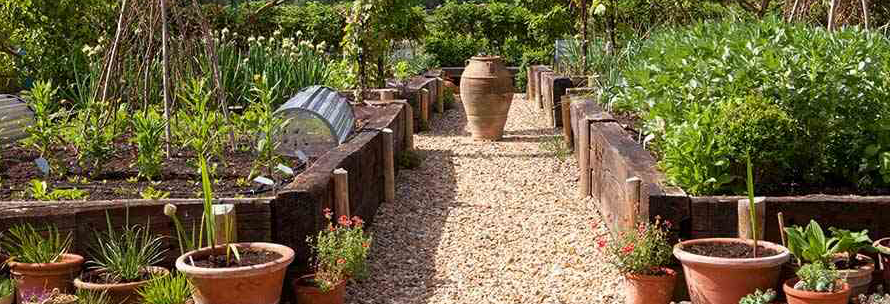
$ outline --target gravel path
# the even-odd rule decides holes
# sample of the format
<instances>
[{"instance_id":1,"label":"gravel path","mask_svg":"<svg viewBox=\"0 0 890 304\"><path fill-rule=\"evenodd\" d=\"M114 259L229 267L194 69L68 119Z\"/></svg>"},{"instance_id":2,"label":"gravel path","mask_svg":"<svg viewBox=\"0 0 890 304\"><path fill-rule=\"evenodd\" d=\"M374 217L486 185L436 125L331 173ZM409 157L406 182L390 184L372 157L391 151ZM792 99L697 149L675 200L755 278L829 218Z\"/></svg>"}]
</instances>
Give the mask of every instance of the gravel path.
<instances>
[{"instance_id":1,"label":"gravel path","mask_svg":"<svg viewBox=\"0 0 890 304\"><path fill-rule=\"evenodd\" d=\"M397 178L397 203L381 205L372 229L375 238L370 259L371 277L348 287L347 303L617 303L622 301L620 281L614 269L603 264L594 244L590 223L597 215L588 202L576 198L577 167L574 157L560 155L556 130L549 129L536 106L517 95L509 115L505 140L498 142L473 142L464 129L466 122L461 105L431 120L431 131L416 134L415 147L425 160L418 169L401 171Z\"/></svg>"}]
</instances>

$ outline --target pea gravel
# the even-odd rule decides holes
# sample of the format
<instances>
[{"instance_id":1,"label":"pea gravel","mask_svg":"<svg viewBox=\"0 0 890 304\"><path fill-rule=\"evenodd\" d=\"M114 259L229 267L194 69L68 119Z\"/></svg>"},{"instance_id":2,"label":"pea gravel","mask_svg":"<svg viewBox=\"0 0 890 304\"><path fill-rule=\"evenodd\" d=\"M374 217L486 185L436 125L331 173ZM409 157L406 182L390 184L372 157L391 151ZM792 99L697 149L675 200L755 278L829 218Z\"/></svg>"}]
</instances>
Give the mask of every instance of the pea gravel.
<instances>
[{"instance_id":1,"label":"pea gravel","mask_svg":"<svg viewBox=\"0 0 890 304\"><path fill-rule=\"evenodd\" d=\"M474 142L465 130L466 120L460 103L444 115L435 115L430 123L431 131L417 133L414 146L424 160L420 168L399 171L397 178L397 202L381 205L372 228L374 239L370 261L370 278L348 285L347 303L623 303L621 278L613 268L604 264L594 245L594 235L590 223L599 217L589 202L577 198L577 164L572 156L565 157L559 150L558 131L548 128L541 111L521 95L516 95L509 117L504 141L495 142Z\"/></svg>"}]
</instances>

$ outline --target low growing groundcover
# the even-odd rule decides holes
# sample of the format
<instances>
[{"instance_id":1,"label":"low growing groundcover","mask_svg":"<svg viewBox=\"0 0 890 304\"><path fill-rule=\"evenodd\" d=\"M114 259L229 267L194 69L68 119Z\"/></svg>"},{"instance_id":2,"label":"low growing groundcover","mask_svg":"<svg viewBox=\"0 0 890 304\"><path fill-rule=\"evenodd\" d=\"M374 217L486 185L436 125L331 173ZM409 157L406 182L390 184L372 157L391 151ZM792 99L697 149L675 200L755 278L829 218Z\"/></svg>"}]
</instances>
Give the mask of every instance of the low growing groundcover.
<instances>
[{"instance_id":1,"label":"low growing groundcover","mask_svg":"<svg viewBox=\"0 0 890 304\"><path fill-rule=\"evenodd\" d=\"M748 155L752 158L759 193L775 195L820 193L831 194L887 194L890 181L890 40L879 33L850 28L829 32L822 28L784 23L773 17L764 21L744 23L728 22L705 23L658 32L645 42L634 59L622 70L623 84L610 99L614 111L639 114L643 133L654 137L650 146L659 159L660 166L670 181L694 195L743 193L745 160Z\"/></svg>"}]
</instances>

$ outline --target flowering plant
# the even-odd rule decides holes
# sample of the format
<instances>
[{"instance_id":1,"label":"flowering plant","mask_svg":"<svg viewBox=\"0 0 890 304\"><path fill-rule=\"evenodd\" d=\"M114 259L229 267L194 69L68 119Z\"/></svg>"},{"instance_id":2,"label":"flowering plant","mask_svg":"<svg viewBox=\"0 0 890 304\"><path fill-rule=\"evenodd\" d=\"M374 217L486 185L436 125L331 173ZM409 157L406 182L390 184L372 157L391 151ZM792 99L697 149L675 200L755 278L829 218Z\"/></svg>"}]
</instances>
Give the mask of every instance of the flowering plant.
<instances>
[{"instance_id":1,"label":"flowering plant","mask_svg":"<svg viewBox=\"0 0 890 304\"><path fill-rule=\"evenodd\" d=\"M363 278L367 273L366 259L372 239L370 235L366 234L363 229L363 221L355 215L351 219L344 215L339 218L336 224L331 222L332 216L330 209L324 209L325 216L329 221L328 228L320 231L314 240L310 238L309 242L313 244L313 249L316 253L316 264L315 283L323 292L327 292L342 281L346 280Z\"/></svg>"},{"instance_id":2,"label":"flowering plant","mask_svg":"<svg viewBox=\"0 0 890 304\"><path fill-rule=\"evenodd\" d=\"M597 237L597 246L607 257L608 262L618 268L619 272L623 274L650 275L661 275L665 274L658 268L669 265L672 251L667 239L667 231L672 224L668 221L661 222L659 218L655 223L640 223L635 231L628 231L617 233L609 233Z\"/></svg>"}]
</instances>

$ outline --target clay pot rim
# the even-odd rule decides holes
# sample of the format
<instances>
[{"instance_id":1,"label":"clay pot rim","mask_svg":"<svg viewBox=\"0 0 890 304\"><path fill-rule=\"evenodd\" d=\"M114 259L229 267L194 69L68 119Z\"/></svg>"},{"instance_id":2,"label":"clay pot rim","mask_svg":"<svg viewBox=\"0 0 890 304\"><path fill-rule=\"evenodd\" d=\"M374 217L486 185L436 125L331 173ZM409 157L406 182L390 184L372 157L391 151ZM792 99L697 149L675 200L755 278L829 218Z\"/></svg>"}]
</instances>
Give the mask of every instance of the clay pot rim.
<instances>
[{"instance_id":1,"label":"clay pot rim","mask_svg":"<svg viewBox=\"0 0 890 304\"><path fill-rule=\"evenodd\" d=\"M673 251L674 256L684 264L695 264L710 265L714 267L744 269L755 268L772 267L782 265L791 259L789 250L783 246L770 242L759 240L757 245L780 251L779 254L774 256L753 258L729 258L713 257L694 254L683 250L682 246L705 243L745 243L750 245L752 241L738 238L703 238L683 241L675 245Z\"/></svg>"},{"instance_id":2,"label":"clay pot rim","mask_svg":"<svg viewBox=\"0 0 890 304\"><path fill-rule=\"evenodd\" d=\"M890 247L890 237L886 237L874 241L873 244L873 246L877 246L881 245L886 247ZM884 243L886 244L881 244Z\"/></svg>"},{"instance_id":3,"label":"clay pot rim","mask_svg":"<svg viewBox=\"0 0 890 304\"><path fill-rule=\"evenodd\" d=\"M126 283L94 283L81 280L82 276L105 272L105 269L95 269L82 274L76 278L73 283L75 287L79 289L98 290L125 290L134 289L152 280L152 279ZM152 274L162 274L166 275L170 273L168 269L158 266L142 267Z\"/></svg>"},{"instance_id":4,"label":"clay pot rim","mask_svg":"<svg viewBox=\"0 0 890 304\"><path fill-rule=\"evenodd\" d=\"M498 55L477 55L471 57L470 60L481 61L498 61L502 60L502 57Z\"/></svg>"},{"instance_id":5,"label":"clay pot rim","mask_svg":"<svg viewBox=\"0 0 890 304\"><path fill-rule=\"evenodd\" d=\"M830 293L824 292L816 292L800 290L796 289L793 287L800 279L796 277L786 280L783 285L783 291L787 294L789 294L799 298L805 298L809 299L814 298L821 298L834 296L847 298L852 290L851 286L847 283L843 281L843 288L839 291Z\"/></svg>"},{"instance_id":6,"label":"clay pot rim","mask_svg":"<svg viewBox=\"0 0 890 304\"><path fill-rule=\"evenodd\" d=\"M838 269L838 272L847 273L852 273L867 272L868 275L871 275L875 268L875 260L870 257L866 255L862 254L857 254L857 259L863 259L869 262L866 264L853 269ZM834 260L840 259L842 257L835 257Z\"/></svg>"},{"instance_id":7,"label":"clay pot rim","mask_svg":"<svg viewBox=\"0 0 890 304\"><path fill-rule=\"evenodd\" d=\"M677 277L677 272L673 269L666 267L654 267L667 273L664 275L649 275L635 274L629 273L624 275L626 278L635 280L640 281L658 281Z\"/></svg>"},{"instance_id":8,"label":"clay pot rim","mask_svg":"<svg viewBox=\"0 0 890 304\"><path fill-rule=\"evenodd\" d=\"M225 249L223 245L202 248L188 252L178 257L175 263L176 269L190 277L209 277L213 278L218 277L227 279L232 278L249 277L276 271L287 267L293 260L295 255L294 250L289 247L279 244L260 242L247 242L243 243L231 243L240 248L251 248L268 251L275 252L283 256L272 261L257 265L225 268L206 268L193 266L186 263L186 259L191 256L206 255L212 250Z\"/></svg>"},{"instance_id":9,"label":"clay pot rim","mask_svg":"<svg viewBox=\"0 0 890 304\"><path fill-rule=\"evenodd\" d=\"M299 284L300 280L307 278L314 278L316 274L307 274L309 275L304 275L292 280L292 284L296 292L304 293L327 294L322 292L320 288L315 286L310 286ZM340 280L332 289L327 292L328 293L334 292L337 289L346 285L346 280Z\"/></svg>"},{"instance_id":10,"label":"clay pot rim","mask_svg":"<svg viewBox=\"0 0 890 304\"><path fill-rule=\"evenodd\" d=\"M13 257L8 263L10 270L21 271L38 271L40 272L56 270L62 270L70 268L75 265L83 264L85 260L83 256L77 254L65 253L60 256L60 260L58 262L48 263L28 263L16 262Z\"/></svg>"}]
</instances>

